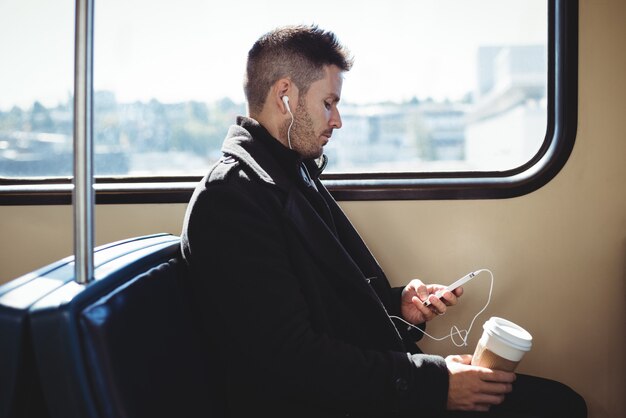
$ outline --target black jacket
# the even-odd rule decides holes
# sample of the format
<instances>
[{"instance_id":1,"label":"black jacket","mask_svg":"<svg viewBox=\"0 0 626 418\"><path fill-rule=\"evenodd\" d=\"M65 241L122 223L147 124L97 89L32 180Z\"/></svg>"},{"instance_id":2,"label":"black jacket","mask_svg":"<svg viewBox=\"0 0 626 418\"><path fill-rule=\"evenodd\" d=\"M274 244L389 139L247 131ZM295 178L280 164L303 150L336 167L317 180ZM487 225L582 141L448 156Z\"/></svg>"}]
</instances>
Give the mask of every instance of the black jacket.
<instances>
[{"instance_id":1,"label":"black jacket","mask_svg":"<svg viewBox=\"0 0 626 418\"><path fill-rule=\"evenodd\" d=\"M204 326L214 346L213 357L231 416L379 416L408 415L419 417L445 409L448 386L448 372L442 357L421 354L406 326L395 325L389 315L399 315L401 288L391 288L382 270L344 214L317 177L319 171L312 161L305 162L332 219L325 219L306 194L306 184L299 172L297 162L277 156L277 146L287 153L292 152L278 143L271 144L257 137L270 135L252 119L241 118L230 129L222 149L224 156L210 171L197 188L188 207L182 237L183 256L190 267L197 304L201 309Z\"/></svg>"}]
</instances>

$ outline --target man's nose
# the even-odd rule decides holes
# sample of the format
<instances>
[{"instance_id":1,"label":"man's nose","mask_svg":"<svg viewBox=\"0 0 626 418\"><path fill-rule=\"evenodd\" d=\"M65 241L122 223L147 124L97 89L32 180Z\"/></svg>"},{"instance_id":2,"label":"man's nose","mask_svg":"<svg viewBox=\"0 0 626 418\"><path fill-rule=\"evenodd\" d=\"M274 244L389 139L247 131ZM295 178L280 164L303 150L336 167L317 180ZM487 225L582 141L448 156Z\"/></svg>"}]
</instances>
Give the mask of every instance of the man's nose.
<instances>
[{"instance_id":1,"label":"man's nose","mask_svg":"<svg viewBox=\"0 0 626 418\"><path fill-rule=\"evenodd\" d=\"M330 124L334 129L338 129L342 127L342 122L340 114L338 109L336 108L335 108L331 116Z\"/></svg>"}]
</instances>

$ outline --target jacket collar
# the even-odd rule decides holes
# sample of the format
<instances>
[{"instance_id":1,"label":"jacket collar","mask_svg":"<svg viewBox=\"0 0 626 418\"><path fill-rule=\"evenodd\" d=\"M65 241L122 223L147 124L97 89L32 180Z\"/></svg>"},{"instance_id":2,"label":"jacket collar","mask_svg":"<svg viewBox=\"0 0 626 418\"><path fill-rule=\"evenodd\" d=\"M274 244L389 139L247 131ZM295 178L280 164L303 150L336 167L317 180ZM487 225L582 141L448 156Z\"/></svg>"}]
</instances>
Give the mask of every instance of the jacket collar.
<instances>
[{"instance_id":1,"label":"jacket collar","mask_svg":"<svg viewBox=\"0 0 626 418\"><path fill-rule=\"evenodd\" d=\"M237 124L230 127L221 150L224 155L233 157L249 168L259 179L287 191L294 185L294 179L300 177L299 170L300 163L304 163L312 179L317 180L327 164L327 159L325 155L316 160L302 160L296 152L285 147L276 139L261 125L256 120L241 116L237 118Z\"/></svg>"}]
</instances>

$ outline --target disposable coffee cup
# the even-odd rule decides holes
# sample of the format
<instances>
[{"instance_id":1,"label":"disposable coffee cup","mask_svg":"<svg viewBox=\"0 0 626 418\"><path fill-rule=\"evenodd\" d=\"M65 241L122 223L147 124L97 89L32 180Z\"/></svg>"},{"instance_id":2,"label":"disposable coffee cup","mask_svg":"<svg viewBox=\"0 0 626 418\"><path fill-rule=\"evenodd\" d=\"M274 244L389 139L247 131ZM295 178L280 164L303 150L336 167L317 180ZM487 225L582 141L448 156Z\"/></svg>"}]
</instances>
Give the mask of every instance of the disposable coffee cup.
<instances>
[{"instance_id":1,"label":"disposable coffee cup","mask_svg":"<svg viewBox=\"0 0 626 418\"><path fill-rule=\"evenodd\" d=\"M483 333L476 347L471 364L498 370L513 372L527 351L530 351L532 344L532 336L525 329L514 323L499 317L492 317L483 324Z\"/></svg>"}]
</instances>

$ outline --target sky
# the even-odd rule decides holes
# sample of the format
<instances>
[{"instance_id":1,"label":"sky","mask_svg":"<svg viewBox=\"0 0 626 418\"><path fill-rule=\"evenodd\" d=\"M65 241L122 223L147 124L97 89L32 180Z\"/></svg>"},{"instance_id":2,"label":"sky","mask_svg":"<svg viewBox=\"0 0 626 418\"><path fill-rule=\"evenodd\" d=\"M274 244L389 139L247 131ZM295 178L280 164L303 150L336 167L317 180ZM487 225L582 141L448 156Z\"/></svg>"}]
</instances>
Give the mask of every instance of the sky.
<instances>
[{"instance_id":1,"label":"sky","mask_svg":"<svg viewBox=\"0 0 626 418\"><path fill-rule=\"evenodd\" d=\"M457 100L474 88L476 73L475 57L478 46L546 43L546 0L387 0L380 2L365 0L321 0L306 3L295 0L236 0L220 3L213 0L95 0L94 89L114 91L118 102L146 101L155 98L162 102L177 102L191 100L210 102L225 97L243 103L242 79L247 51L259 36L277 26L288 24L317 24L322 28L334 31L355 57L354 67L344 78L342 100L354 103L409 100L413 97ZM74 0L0 0L0 110L7 110L16 105L28 109L36 99L48 107L67 100L73 89Z\"/></svg>"}]
</instances>

